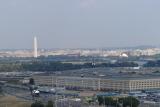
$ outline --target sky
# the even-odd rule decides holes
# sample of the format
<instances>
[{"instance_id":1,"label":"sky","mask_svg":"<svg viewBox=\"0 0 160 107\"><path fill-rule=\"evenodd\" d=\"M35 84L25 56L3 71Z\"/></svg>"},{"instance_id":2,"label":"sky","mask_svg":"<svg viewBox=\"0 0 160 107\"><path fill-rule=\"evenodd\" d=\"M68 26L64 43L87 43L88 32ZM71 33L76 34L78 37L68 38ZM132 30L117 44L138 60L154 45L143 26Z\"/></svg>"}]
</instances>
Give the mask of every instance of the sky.
<instances>
[{"instance_id":1,"label":"sky","mask_svg":"<svg viewBox=\"0 0 160 107\"><path fill-rule=\"evenodd\" d=\"M94 48L117 47L125 47L145 45L160 46L160 0L0 0L0 49L22 49L29 48L29 49L33 47L33 39L35 35L38 40L38 44L39 48Z\"/></svg>"}]
</instances>

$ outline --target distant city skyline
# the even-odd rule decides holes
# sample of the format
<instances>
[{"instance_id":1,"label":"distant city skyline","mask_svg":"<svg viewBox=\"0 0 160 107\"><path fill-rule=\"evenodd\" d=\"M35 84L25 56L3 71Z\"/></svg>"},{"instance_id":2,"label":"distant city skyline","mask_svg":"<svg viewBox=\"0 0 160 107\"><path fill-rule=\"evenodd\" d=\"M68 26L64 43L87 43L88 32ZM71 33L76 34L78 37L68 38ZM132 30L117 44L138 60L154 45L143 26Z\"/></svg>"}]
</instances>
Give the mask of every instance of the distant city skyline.
<instances>
[{"instance_id":1,"label":"distant city skyline","mask_svg":"<svg viewBox=\"0 0 160 107\"><path fill-rule=\"evenodd\" d=\"M156 0L153 1L149 0L136 0L132 1L124 0L117 1L103 0L2 0L0 3L0 11L1 15L0 20L0 49L33 49L33 37L36 35L38 39L38 44L39 48L51 49L60 48L97 48L120 47L128 47L143 46L147 45L160 47L160 30L159 32L160 24L160 20L159 9L160 1Z\"/></svg>"}]
</instances>

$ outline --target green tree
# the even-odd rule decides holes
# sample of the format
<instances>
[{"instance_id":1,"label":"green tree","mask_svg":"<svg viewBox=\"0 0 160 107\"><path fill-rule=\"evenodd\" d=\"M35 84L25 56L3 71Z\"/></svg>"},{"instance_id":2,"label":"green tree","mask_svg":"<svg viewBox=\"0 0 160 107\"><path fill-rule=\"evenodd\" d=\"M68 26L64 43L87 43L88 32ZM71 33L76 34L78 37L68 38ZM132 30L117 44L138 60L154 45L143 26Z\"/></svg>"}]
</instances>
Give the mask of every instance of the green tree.
<instances>
[{"instance_id":1,"label":"green tree","mask_svg":"<svg viewBox=\"0 0 160 107\"><path fill-rule=\"evenodd\" d=\"M30 92L33 98L33 93L32 92L35 88L35 82L33 78L30 78L29 81L29 86Z\"/></svg>"},{"instance_id":2,"label":"green tree","mask_svg":"<svg viewBox=\"0 0 160 107\"><path fill-rule=\"evenodd\" d=\"M105 97L104 102L105 100L105 105L106 105L109 106L107 105L116 106L116 101L112 99L114 98L111 97Z\"/></svg>"},{"instance_id":3,"label":"green tree","mask_svg":"<svg viewBox=\"0 0 160 107\"><path fill-rule=\"evenodd\" d=\"M48 107L55 107L54 104L54 102L52 101L48 101L47 105L45 106Z\"/></svg>"},{"instance_id":4,"label":"green tree","mask_svg":"<svg viewBox=\"0 0 160 107\"><path fill-rule=\"evenodd\" d=\"M125 98L121 98L120 97L119 102L123 103L123 107L129 107L127 106L132 107L138 107L140 103L139 100L135 99L137 98L131 97L127 97Z\"/></svg>"},{"instance_id":5,"label":"green tree","mask_svg":"<svg viewBox=\"0 0 160 107\"><path fill-rule=\"evenodd\" d=\"M99 105L105 104L104 103L104 98L102 96L98 96L98 101Z\"/></svg>"},{"instance_id":6,"label":"green tree","mask_svg":"<svg viewBox=\"0 0 160 107\"><path fill-rule=\"evenodd\" d=\"M37 102L31 104L31 107L44 107L44 104L41 102L37 101Z\"/></svg>"},{"instance_id":7,"label":"green tree","mask_svg":"<svg viewBox=\"0 0 160 107\"><path fill-rule=\"evenodd\" d=\"M30 78L29 83L31 85L35 85L35 82L33 78Z\"/></svg>"}]
</instances>

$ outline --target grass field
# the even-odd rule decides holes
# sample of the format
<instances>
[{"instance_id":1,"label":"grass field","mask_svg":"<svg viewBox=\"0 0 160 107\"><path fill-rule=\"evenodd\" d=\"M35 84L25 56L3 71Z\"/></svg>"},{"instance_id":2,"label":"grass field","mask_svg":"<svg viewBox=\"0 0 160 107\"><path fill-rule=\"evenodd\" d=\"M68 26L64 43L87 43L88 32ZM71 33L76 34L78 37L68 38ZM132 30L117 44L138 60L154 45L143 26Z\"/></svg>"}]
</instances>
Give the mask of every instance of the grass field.
<instances>
[{"instance_id":1,"label":"grass field","mask_svg":"<svg viewBox=\"0 0 160 107\"><path fill-rule=\"evenodd\" d=\"M1 95L0 100L0 107L30 107L31 103L29 102L19 100L15 97L11 96L4 96L2 97Z\"/></svg>"}]
</instances>

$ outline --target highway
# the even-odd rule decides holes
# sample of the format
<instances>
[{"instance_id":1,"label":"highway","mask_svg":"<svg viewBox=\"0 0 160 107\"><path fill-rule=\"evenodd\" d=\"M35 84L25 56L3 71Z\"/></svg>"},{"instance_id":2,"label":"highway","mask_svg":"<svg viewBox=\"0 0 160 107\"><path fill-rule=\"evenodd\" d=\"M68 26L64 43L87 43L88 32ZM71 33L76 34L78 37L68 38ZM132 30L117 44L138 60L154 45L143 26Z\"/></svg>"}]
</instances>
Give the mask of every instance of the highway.
<instances>
[{"instance_id":1,"label":"highway","mask_svg":"<svg viewBox=\"0 0 160 107\"><path fill-rule=\"evenodd\" d=\"M4 85L2 88L2 89L4 93L4 94L9 95L15 96L16 97L22 100L29 101L33 102L37 100L43 101L43 103L45 103L52 99L52 100L61 99L59 98L64 98L64 96L62 95L57 95L50 93L40 93L40 96L39 97L35 97L33 98L30 92L29 88L25 87L27 88L21 87L23 88L17 87L17 86L16 84L14 88L14 85L8 86L10 85Z\"/></svg>"}]
</instances>

